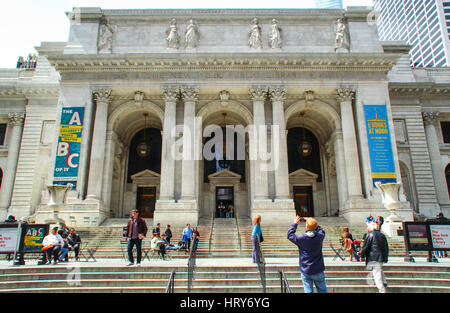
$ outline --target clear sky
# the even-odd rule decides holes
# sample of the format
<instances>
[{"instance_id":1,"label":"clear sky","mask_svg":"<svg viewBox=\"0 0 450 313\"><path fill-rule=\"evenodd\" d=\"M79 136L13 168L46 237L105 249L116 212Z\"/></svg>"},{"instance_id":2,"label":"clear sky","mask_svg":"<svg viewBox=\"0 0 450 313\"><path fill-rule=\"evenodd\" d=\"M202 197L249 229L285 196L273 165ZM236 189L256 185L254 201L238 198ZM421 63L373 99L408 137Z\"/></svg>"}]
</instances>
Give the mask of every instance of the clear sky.
<instances>
[{"instance_id":1,"label":"clear sky","mask_svg":"<svg viewBox=\"0 0 450 313\"><path fill-rule=\"evenodd\" d=\"M45 41L66 41L68 37L69 25L65 12L72 11L72 7L100 7L106 9L129 9L140 8L145 9L158 8L315 8L315 0L228 0L224 1L210 0L193 0L189 1L183 0L158 1L154 0L2 0L0 15L0 68L11 68L15 67L17 59L20 55L26 56L30 53L36 53L34 47ZM373 0L344 0L344 6L373 6Z\"/></svg>"}]
</instances>

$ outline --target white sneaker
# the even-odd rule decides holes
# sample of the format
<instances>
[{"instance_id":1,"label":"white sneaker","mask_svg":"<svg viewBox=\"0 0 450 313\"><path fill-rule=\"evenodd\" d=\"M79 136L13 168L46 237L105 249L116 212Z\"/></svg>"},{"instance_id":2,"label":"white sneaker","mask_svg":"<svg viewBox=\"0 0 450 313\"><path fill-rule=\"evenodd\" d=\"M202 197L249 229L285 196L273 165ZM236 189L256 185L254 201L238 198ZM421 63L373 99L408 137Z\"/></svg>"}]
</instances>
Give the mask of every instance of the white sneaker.
<instances>
[{"instance_id":1,"label":"white sneaker","mask_svg":"<svg viewBox=\"0 0 450 313\"><path fill-rule=\"evenodd\" d=\"M136 266L139 267L142 265L139 263L137 263Z\"/></svg>"},{"instance_id":2,"label":"white sneaker","mask_svg":"<svg viewBox=\"0 0 450 313\"><path fill-rule=\"evenodd\" d=\"M131 262L130 262L125 266L133 266L135 264Z\"/></svg>"}]
</instances>

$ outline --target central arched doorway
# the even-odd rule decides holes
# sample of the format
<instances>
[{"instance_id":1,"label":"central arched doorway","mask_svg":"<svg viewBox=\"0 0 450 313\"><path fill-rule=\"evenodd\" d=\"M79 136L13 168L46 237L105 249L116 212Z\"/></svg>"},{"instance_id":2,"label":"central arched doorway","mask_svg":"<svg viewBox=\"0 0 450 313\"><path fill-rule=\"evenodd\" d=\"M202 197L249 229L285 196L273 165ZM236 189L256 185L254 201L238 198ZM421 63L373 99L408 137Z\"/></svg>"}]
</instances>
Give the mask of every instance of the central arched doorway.
<instances>
[{"instance_id":1,"label":"central arched doorway","mask_svg":"<svg viewBox=\"0 0 450 313\"><path fill-rule=\"evenodd\" d=\"M199 180L202 184L199 197L201 204L201 215L210 217L214 214L218 218L227 218L227 209L231 205L241 218L250 216L251 194L250 163L248 153L248 135L245 131L247 126L252 124L252 116L249 110L241 103L231 100L225 106L219 101L214 101L204 106L196 115L202 119L203 132L202 130L203 157L199 164ZM221 216L221 203L226 208ZM234 217L236 214L228 214L228 217ZM217 136L220 132L221 136Z\"/></svg>"}]
</instances>

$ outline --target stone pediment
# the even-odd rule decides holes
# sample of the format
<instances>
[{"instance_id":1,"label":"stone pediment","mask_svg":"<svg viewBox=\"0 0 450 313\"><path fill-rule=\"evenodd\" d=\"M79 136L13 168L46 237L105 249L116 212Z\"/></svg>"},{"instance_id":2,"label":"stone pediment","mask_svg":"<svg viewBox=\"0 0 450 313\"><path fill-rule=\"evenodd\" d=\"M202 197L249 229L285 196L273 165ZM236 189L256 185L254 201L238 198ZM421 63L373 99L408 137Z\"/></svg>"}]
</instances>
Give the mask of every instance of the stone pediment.
<instances>
[{"instance_id":1,"label":"stone pediment","mask_svg":"<svg viewBox=\"0 0 450 313\"><path fill-rule=\"evenodd\" d=\"M311 179L316 180L318 179L319 175L302 168L302 169L297 170L289 174L289 177L292 178L308 179L311 180Z\"/></svg>"},{"instance_id":2,"label":"stone pediment","mask_svg":"<svg viewBox=\"0 0 450 313\"><path fill-rule=\"evenodd\" d=\"M133 181L137 179L148 178L160 178L160 174L157 173L147 169L130 176Z\"/></svg>"},{"instance_id":3,"label":"stone pediment","mask_svg":"<svg viewBox=\"0 0 450 313\"><path fill-rule=\"evenodd\" d=\"M241 179L241 175L235 173L225 169L224 169L220 171L209 175L208 177L210 180L216 178L235 178L240 180Z\"/></svg>"}]
</instances>

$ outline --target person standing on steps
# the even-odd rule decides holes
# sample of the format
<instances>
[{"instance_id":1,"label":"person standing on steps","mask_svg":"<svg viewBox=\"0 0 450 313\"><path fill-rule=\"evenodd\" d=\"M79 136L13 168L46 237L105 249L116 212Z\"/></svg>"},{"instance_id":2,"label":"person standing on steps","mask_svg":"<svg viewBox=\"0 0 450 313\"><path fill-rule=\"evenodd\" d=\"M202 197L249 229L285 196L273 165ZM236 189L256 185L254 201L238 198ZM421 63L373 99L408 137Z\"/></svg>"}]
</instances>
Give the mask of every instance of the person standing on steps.
<instances>
[{"instance_id":1,"label":"person standing on steps","mask_svg":"<svg viewBox=\"0 0 450 313\"><path fill-rule=\"evenodd\" d=\"M287 234L287 238L293 243L298 246L299 252L299 258L301 277L305 293L313 293L313 284L315 284L318 293L327 293L327 289L324 272L325 268L322 250L323 243L325 236L325 231L318 225L316 220L312 218L305 219L299 216L297 216L294 222L290 227ZM299 235L295 234L298 226L301 221L306 221L306 232Z\"/></svg>"},{"instance_id":2,"label":"person standing on steps","mask_svg":"<svg viewBox=\"0 0 450 313\"><path fill-rule=\"evenodd\" d=\"M129 263L126 265L129 266L134 265L133 251L133 247L136 246L137 261L137 265L140 266L142 255L142 241L145 237L147 233L148 229L145 220L139 216L138 210L134 209L131 213L132 216L128 222L126 230L126 236L128 243L128 248L127 246Z\"/></svg>"},{"instance_id":3,"label":"person standing on steps","mask_svg":"<svg viewBox=\"0 0 450 313\"><path fill-rule=\"evenodd\" d=\"M253 224L253 228L251 237L252 245L252 257L253 263L259 263L259 259L258 250L259 243L263 241L262 236L261 221L261 217L262 216L258 215L254 218ZM259 241L258 243L258 239L259 237Z\"/></svg>"},{"instance_id":4,"label":"person standing on steps","mask_svg":"<svg viewBox=\"0 0 450 313\"><path fill-rule=\"evenodd\" d=\"M360 253L361 257L365 257L367 268L372 270L373 278L374 276L375 283L380 293L386 293L387 282L383 270L383 263L388 263L388 256L389 252L388 243L386 238L384 234L379 231L377 223L373 221L368 224L368 229L369 233L367 235Z\"/></svg>"}]
</instances>

